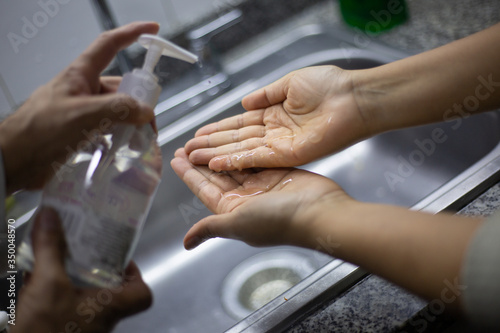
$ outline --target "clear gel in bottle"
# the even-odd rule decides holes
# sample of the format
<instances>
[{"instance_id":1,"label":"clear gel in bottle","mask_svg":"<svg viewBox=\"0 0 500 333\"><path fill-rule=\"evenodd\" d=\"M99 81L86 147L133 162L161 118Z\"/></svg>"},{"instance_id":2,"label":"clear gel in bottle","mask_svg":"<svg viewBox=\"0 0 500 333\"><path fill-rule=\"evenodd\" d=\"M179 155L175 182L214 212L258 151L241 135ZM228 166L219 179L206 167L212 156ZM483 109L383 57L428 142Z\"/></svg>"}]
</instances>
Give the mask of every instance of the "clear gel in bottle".
<instances>
[{"instance_id":1,"label":"clear gel in bottle","mask_svg":"<svg viewBox=\"0 0 500 333\"><path fill-rule=\"evenodd\" d=\"M62 166L51 181L44 187L41 205L56 208L63 224L68 250L65 269L76 284L104 287L112 287L121 283L123 272L130 260L161 178L162 161L160 149L157 143L157 136L150 123L139 127L132 125L121 124L112 127L111 133L103 135L96 133L88 135L88 143ZM143 68L125 74L118 90L152 107L156 105L161 89L153 70L162 54L192 63L198 60L196 56L157 36L144 34L139 37L139 43L148 49ZM31 244L30 227L18 251L18 266L29 271L33 268L34 258ZM117 113L127 116L127 105L113 105Z\"/></svg>"}]
</instances>

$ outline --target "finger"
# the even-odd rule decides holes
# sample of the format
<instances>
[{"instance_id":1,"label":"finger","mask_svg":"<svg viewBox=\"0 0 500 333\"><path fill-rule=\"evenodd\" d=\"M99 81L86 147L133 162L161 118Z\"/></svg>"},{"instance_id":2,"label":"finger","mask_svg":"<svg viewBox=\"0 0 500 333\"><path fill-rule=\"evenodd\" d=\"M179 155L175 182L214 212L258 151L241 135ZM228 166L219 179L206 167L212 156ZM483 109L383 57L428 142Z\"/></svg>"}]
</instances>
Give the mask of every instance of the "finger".
<instances>
[{"instance_id":1,"label":"finger","mask_svg":"<svg viewBox=\"0 0 500 333\"><path fill-rule=\"evenodd\" d=\"M242 177L237 177L237 179L232 175L225 173L216 172L212 170L207 167L199 167L193 166L194 169L199 172L199 173L213 184L220 188L224 192L232 191L240 186Z\"/></svg>"},{"instance_id":2,"label":"finger","mask_svg":"<svg viewBox=\"0 0 500 333\"><path fill-rule=\"evenodd\" d=\"M288 92L288 86L290 79L293 75L293 72L278 80L246 96L242 99L242 103L243 107L247 110L251 110L264 109L268 107L276 104L281 103L286 100Z\"/></svg>"},{"instance_id":3,"label":"finger","mask_svg":"<svg viewBox=\"0 0 500 333\"><path fill-rule=\"evenodd\" d=\"M178 176L188 187L202 202L209 209L213 212L216 212L218 204L223 194L224 193L220 187L212 183L202 174L189 163L186 156L182 157L178 156L171 161L171 165L174 171ZM182 153L176 153L179 155Z\"/></svg>"},{"instance_id":4,"label":"finger","mask_svg":"<svg viewBox=\"0 0 500 333\"><path fill-rule=\"evenodd\" d=\"M217 132L207 135L199 136L192 139L186 143L185 148L188 154L197 149L204 148L209 148L216 147L245 140L256 137L263 137L265 134L265 127L261 125L253 125L242 128L233 130L229 130L221 132Z\"/></svg>"},{"instance_id":5,"label":"finger","mask_svg":"<svg viewBox=\"0 0 500 333\"><path fill-rule=\"evenodd\" d=\"M107 66L118 52L133 43L143 33L156 34L159 29L158 23L152 22L134 22L118 28L101 33L99 37L72 63L72 66L79 69L89 81L96 79Z\"/></svg>"},{"instance_id":6,"label":"finger","mask_svg":"<svg viewBox=\"0 0 500 333\"><path fill-rule=\"evenodd\" d=\"M189 159L191 163L196 164L204 165L208 164L210 160L218 156L231 154L236 161L239 157L248 158L252 155L248 150L253 150L258 147L265 146L265 143L262 137L259 138L253 138L247 139L241 142L232 143L217 147L213 148L205 148L199 149L192 151L189 155ZM227 169L221 169L224 170L229 170ZM217 171L219 170L213 169Z\"/></svg>"},{"instance_id":7,"label":"finger","mask_svg":"<svg viewBox=\"0 0 500 333\"><path fill-rule=\"evenodd\" d=\"M31 281L32 276L31 272L26 271L25 273L24 271L23 278L23 283L22 281L23 287L29 285L32 280Z\"/></svg>"},{"instance_id":8,"label":"finger","mask_svg":"<svg viewBox=\"0 0 500 333\"><path fill-rule=\"evenodd\" d=\"M118 296L113 299L113 309L116 309L120 317L124 317L132 315L145 310L151 306L153 301L152 293L150 289L144 281L142 277L139 269L135 263L131 260L125 271L126 276L123 284L124 288L122 293L117 294Z\"/></svg>"},{"instance_id":9,"label":"finger","mask_svg":"<svg viewBox=\"0 0 500 333\"><path fill-rule=\"evenodd\" d=\"M151 127L152 127L154 132L158 135L158 130L156 122L156 118L153 118L151 122L150 121Z\"/></svg>"},{"instance_id":10,"label":"finger","mask_svg":"<svg viewBox=\"0 0 500 333\"><path fill-rule=\"evenodd\" d=\"M195 137L205 135L211 134L212 133L230 130L242 128L247 126L258 125L263 125L264 110L256 110L243 113L242 114L227 118L215 123L212 123L200 128L195 134Z\"/></svg>"},{"instance_id":11,"label":"finger","mask_svg":"<svg viewBox=\"0 0 500 333\"><path fill-rule=\"evenodd\" d=\"M117 91L120 84L122 80L122 78L118 76L104 76L100 78L101 87L100 92L100 93L104 94L109 93L113 93Z\"/></svg>"},{"instance_id":12,"label":"finger","mask_svg":"<svg viewBox=\"0 0 500 333\"><path fill-rule=\"evenodd\" d=\"M134 261L130 261L125 270L125 274L128 281L136 281L134 280L138 277L141 277L141 273L137 265Z\"/></svg>"},{"instance_id":13,"label":"finger","mask_svg":"<svg viewBox=\"0 0 500 333\"><path fill-rule=\"evenodd\" d=\"M187 155L188 156L184 148L181 148L177 149L174 153L174 157L180 157L186 159L187 159Z\"/></svg>"},{"instance_id":14,"label":"finger","mask_svg":"<svg viewBox=\"0 0 500 333\"><path fill-rule=\"evenodd\" d=\"M94 128L101 125L106 122L108 127L115 122L136 124L137 125L145 124L154 120L154 112L152 108L145 104L140 102L125 94L107 94L105 95L85 96L72 98L72 102L75 106L72 111L75 112L79 125L82 129L87 128Z\"/></svg>"},{"instance_id":15,"label":"finger","mask_svg":"<svg viewBox=\"0 0 500 333\"><path fill-rule=\"evenodd\" d=\"M60 278L66 276L64 265L64 261L66 253L66 246L63 229L57 212L51 208L43 207L35 218L32 233L32 240L35 259L35 266L33 272L33 276L38 280L46 280L53 284L53 277Z\"/></svg>"},{"instance_id":16,"label":"finger","mask_svg":"<svg viewBox=\"0 0 500 333\"><path fill-rule=\"evenodd\" d=\"M204 175L217 185L222 188L225 192L233 190L239 187L251 175L255 173L255 171L250 169L234 172L223 173L215 172L205 167L196 167L190 164L190 166L194 168ZM179 148L174 154L174 156L187 160L188 158L184 148Z\"/></svg>"},{"instance_id":17,"label":"finger","mask_svg":"<svg viewBox=\"0 0 500 333\"><path fill-rule=\"evenodd\" d=\"M269 147L260 146L254 149L226 155L217 155L210 160L208 164L209 168L217 172L224 171L240 170L257 167L262 168L284 167L292 165L286 165L284 161L280 161L278 155ZM190 156L195 153L199 151L195 151Z\"/></svg>"},{"instance_id":18,"label":"finger","mask_svg":"<svg viewBox=\"0 0 500 333\"><path fill-rule=\"evenodd\" d=\"M231 213L208 216L197 223L187 232L184 238L184 247L188 250L192 250L207 240L215 237L232 238L236 238L232 229L237 214L233 212Z\"/></svg>"},{"instance_id":19,"label":"finger","mask_svg":"<svg viewBox=\"0 0 500 333\"><path fill-rule=\"evenodd\" d=\"M223 173L218 173L213 171L206 167L198 167L194 166L188 161L188 157L184 149L180 147L174 154L175 157L180 159L186 162L184 165L176 166L182 168L191 168L195 170L208 180L226 192L232 190L241 185L241 182L235 180L233 176ZM182 179L181 173L178 173L178 176ZM177 161L173 163L179 163Z\"/></svg>"}]
</instances>

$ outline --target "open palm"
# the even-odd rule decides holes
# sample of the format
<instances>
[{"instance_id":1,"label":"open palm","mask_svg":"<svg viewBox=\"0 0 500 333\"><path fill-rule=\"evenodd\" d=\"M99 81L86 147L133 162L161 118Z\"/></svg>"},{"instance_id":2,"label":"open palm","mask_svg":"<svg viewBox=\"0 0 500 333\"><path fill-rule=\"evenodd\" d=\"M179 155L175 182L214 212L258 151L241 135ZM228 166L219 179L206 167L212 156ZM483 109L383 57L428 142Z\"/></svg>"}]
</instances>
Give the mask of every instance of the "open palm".
<instances>
[{"instance_id":1,"label":"open palm","mask_svg":"<svg viewBox=\"0 0 500 333\"><path fill-rule=\"evenodd\" d=\"M193 139L186 144L185 148L191 162L195 164L208 164L211 169L216 171L227 170L238 170L254 167L286 167L302 165L323 156L341 149L367 136L368 132L353 95L349 72L334 66L309 67L290 73L281 79L245 97L242 102L247 112L200 128Z\"/></svg>"},{"instance_id":2,"label":"open palm","mask_svg":"<svg viewBox=\"0 0 500 333\"><path fill-rule=\"evenodd\" d=\"M191 164L185 151L181 148L176 153L171 165L176 173L211 211L216 214L203 219L192 227L185 237L185 247L190 249L195 247L205 240L214 237L222 237L242 240L251 245L262 246L284 244L292 244L299 245L307 239L308 225L308 213L316 203L332 195L339 200L349 198L338 185L325 177L302 170L291 168L280 168L256 170L251 169L240 171L217 173L204 166L195 166Z\"/></svg>"}]
</instances>

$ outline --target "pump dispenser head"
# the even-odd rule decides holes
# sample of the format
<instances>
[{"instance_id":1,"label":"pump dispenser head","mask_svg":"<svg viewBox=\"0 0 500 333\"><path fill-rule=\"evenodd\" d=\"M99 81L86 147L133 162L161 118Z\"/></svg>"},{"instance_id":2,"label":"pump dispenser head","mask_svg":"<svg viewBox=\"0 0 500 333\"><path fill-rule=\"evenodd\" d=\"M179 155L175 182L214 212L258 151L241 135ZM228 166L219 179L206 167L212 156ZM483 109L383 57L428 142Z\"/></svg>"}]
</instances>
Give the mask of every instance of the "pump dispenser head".
<instances>
[{"instance_id":1,"label":"pump dispenser head","mask_svg":"<svg viewBox=\"0 0 500 333\"><path fill-rule=\"evenodd\" d=\"M158 83L158 79L154 74L154 68L162 55L173 57L190 63L194 63L198 60L197 56L187 51L156 35L144 34L139 37L138 41L144 48L148 49L143 67L134 69L133 71L125 74L119 87L118 92L127 94L135 99L148 105L153 109L156 105L161 91L161 87ZM113 144L107 157L113 156L118 149L129 142L136 128L130 125L122 125L115 128L113 136ZM105 170L113 158L109 158L103 164Z\"/></svg>"},{"instance_id":2,"label":"pump dispenser head","mask_svg":"<svg viewBox=\"0 0 500 333\"><path fill-rule=\"evenodd\" d=\"M198 60L197 56L189 52L158 36L149 34L144 34L139 37L138 41L142 46L148 50L145 59L142 69L136 68L130 73L125 74L118 91L131 95L132 97L149 105L154 108L157 102L161 89L158 83L158 79L154 74L154 68L162 55L173 57L190 63L194 63Z\"/></svg>"},{"instance_id":3,"label":"pump dispenser head","mask_svg":"<svg viewBox=\"0 0 500 333\"><path fill-rule=\"evenodd\" d=\"M158 36L149 34L144 34L139 37L138 41L144 48L148 49L143 67L143 69L151 73L156 65L161 55L169 56L175 58L191 63L195 63L199 58L195 55Z\"/></svg>"}]
</instances>

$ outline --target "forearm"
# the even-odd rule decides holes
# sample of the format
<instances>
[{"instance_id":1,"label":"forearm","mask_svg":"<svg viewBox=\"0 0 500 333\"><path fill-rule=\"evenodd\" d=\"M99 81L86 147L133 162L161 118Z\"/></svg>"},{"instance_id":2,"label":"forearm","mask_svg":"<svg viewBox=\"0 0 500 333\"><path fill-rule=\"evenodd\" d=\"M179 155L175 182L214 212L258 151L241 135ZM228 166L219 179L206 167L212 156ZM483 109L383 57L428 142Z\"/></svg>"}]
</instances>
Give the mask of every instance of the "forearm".
<instances>
[{"instance_id":1,"label":"forearm","mask_svg":"<svg viewBox=\"0 0 500 333\"><path fill-rule=\"evenodd\" d=\"M346 201L340 205L325 205L313 220L308 247L315 248L341 259L354 263L407 289L427 299L440 299L444 288L449 284L457 283L468 244L482 220L445 214L432 215L408 210L400 207ZM330 244L326 248L319 244ZM459 305L457 301L450 309Z\"/></svg>"},{"instance_id":2,"label":"forearm","mask_svg":"<svg viewBox=\"0 0 500 333\"><path fill-rule=\"evenodd\" d=\"M500 57L500 23L489 28L465 38L427 52L372 69L351 72L358 105L372 128L373 134L389 130L432 122L451 121L457 117L467 117L472 114L495 109L500 107L500 67L497 62Z\"/></svg>"}]
</instances>

